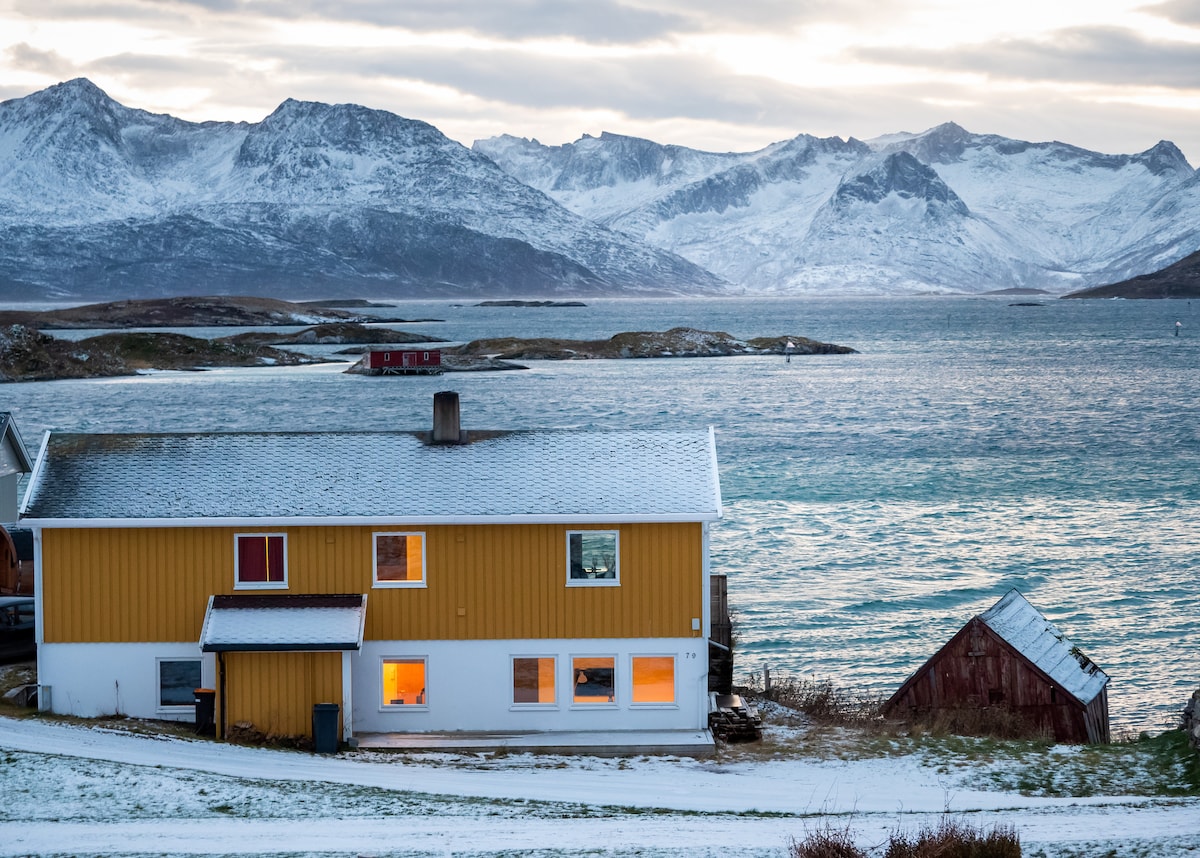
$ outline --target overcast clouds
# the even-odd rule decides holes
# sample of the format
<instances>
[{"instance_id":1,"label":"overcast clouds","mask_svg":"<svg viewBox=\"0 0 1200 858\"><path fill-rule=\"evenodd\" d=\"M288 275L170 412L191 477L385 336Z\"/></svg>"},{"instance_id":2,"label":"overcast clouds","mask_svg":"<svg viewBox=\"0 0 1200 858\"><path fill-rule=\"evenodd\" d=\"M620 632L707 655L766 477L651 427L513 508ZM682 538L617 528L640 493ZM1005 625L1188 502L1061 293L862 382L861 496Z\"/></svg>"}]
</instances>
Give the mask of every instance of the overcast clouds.
<instances>
[{"instance_id":1,"label":"overcast clouds","mask_svg":"<svg viewBox=\"0 0 1200 858\"><path fill-rule=\"evenodd\" d=\"M0 99L18 97L71 77L86 76L123 104L193 120L260 120L286 98L364 104L428 122L463 143L505 132L557 144L606 130L711 150L749 150L802 133L865 139L894 131L918 131L952 119L972 131L1037 141L1056 139L1108 153L1133 153L1169 138L1200 167L1200 0L1014 0L988 5L942 0L554 0L0 0Z\"/></svg>"}]
</instances>

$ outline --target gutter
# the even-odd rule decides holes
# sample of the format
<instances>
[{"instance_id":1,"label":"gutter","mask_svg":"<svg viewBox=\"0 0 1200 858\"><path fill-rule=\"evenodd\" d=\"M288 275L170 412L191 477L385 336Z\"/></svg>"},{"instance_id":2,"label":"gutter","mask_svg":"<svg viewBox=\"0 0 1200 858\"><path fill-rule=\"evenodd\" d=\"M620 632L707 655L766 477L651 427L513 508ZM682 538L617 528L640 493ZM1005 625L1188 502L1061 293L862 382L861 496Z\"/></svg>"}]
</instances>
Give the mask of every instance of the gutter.
<instances>
[{"instance_id":1,"label":"gutter","mask_svg":"<svg viewBox=\"0 0 1200 858\"><path fill-rule=\"evenodd\" d=\"M23 518L21 524L34 528L52 529L69 528L98 528L215 527L241 527L258 528L278 526L413 526L511 524L613 524L710 522L720 519L723 515L719 506L713 512L629 515L576 515L564 514L542 515L535 514L503 515L369 516L308 515L304 516L157 517L137 518Z\"/></svg>"}]
</instances>

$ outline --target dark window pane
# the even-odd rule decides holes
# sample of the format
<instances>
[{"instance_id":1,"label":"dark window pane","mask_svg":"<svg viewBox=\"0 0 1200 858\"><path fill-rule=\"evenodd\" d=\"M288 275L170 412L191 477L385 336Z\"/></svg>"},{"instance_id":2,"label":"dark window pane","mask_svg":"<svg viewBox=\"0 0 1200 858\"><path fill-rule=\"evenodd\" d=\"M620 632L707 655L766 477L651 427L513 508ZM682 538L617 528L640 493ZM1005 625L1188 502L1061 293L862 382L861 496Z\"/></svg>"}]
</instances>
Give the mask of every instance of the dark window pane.
<instances>
[{"instance_id":1,"label":"dark window pane","mask_svg":"<svg viewBox=\"0 0 1200 858\"><path fill-rule=\"evenodd\" d=\"M201 685L201 662L197 660L159 661L159 706L168 706L194 705L194 690Z\"/></svg>"}]
</instances>

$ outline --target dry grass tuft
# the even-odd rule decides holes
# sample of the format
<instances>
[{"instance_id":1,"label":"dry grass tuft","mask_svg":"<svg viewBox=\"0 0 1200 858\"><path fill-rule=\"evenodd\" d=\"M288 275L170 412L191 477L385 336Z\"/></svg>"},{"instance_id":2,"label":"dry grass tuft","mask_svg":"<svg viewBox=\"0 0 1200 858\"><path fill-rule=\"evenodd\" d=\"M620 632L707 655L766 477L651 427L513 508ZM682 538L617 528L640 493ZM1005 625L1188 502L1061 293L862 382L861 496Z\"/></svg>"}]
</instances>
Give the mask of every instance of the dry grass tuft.
<instances>
[{"instance_id":1,"label":"dry grass tuft","mask_svg":"<svg viewBox=\"0 0 1200 858\"><path fill-rule=\"evenodd\" d=\"M974 826L957 818L944 817L937 826L923 828L911 837L900 832L892 832L883 858L1021 858L1020 839L1014 827L999 825L989 829Z\"/></svg>"},{"instance_id":2,"label":"dry grass tuft","mask_svg":"<svg viewBox=\"0 0 1200 858\"><path fill-rule=\"evenodd\" d=\"M867 858L867 853L855 844L849 827L835 828L827 825L809 833L801 840L791 839L788 854L791 858Z\"/></svg>"},{"instance_id":3,"label":"dry grass tuft","mask_svg":"<svg viewBox=\"0 0 1200 858\"><path fill-rule=\"evenodd\" d=\"M940 738L953 735L999 739L1018 739L1048 743L1053 741L1053 736L1043 729L1036 728L1019 714L1002 707L944 709L928 713L917 713L906 721L909 733L912 737L929 736Z\"/></svg>"},{"instance_id":4,"label":"dry grass tuft","mask_svg":"<svg viewBox=\"0 0 1200 858\"><path fill-rule=\"evenodd\" d=\"M977 827L960 819L946 816L936 826L923 826L914 836L898 831L890 833L887 844L869 852L856 845L850 827L834 828L828 825L809 833L801 840L791 840L788 853L791 858L867 858L882 847L883 858L1021 858L1020 839L1014 827L998 825L991 828Z\"/></svg>"},{"instance_id":5,"label":"dry grass tuft","mask_svg":"<svg viewBox=\"0 0 1200 858\"><path fill-rule=\"evenodd\" d=\"M758 676L754 674L751 678L751 685L743 691L749 696L770 701L805 715L813 722L827 725L858 726L882 723L880 709L883 699L880 695L860 693L835 684L830 680L815 678L805 679L788 676L773 680L770 689L764 689Z\"/></svg>"}]
</instances>

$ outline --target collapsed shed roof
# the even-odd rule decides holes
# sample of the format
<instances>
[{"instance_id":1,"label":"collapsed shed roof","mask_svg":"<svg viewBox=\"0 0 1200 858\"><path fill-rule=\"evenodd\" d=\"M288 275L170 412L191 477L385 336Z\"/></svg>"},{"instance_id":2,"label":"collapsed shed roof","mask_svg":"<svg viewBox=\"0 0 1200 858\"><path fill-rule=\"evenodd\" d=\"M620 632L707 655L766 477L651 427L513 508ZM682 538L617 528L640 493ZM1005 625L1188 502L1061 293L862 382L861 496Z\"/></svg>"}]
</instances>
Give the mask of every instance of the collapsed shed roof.
<instances>
[{"instance_id":1,"label":"collapsed shed roof","mask_svg":"<svg viewBox=\"0 0 1200 858\"><path fill-rule=\"evenodd\" d=\"M1108 684L1109 676L1069 641L1063 633L1026 600L1021 593L1013 589L986 611L978 615L980 620L1061 688L1085 705L1093 700Z\"/></svg>"}]
</instances>

